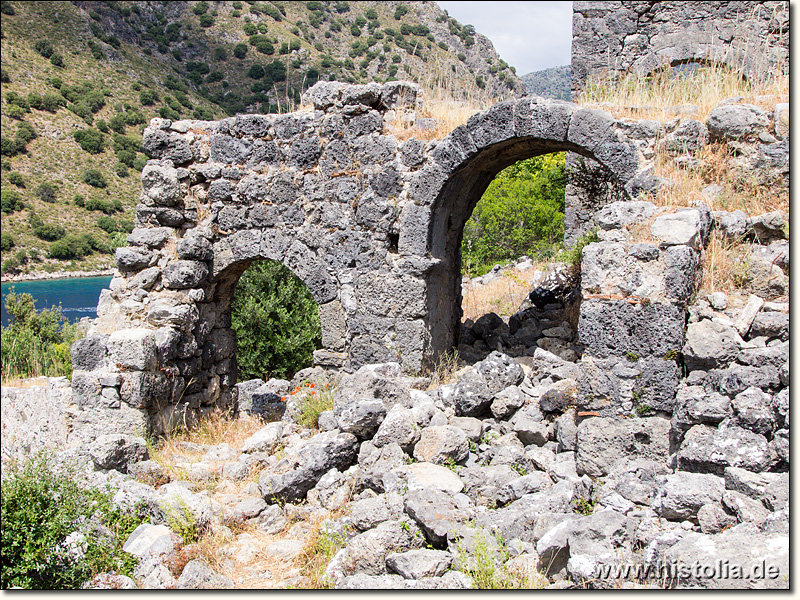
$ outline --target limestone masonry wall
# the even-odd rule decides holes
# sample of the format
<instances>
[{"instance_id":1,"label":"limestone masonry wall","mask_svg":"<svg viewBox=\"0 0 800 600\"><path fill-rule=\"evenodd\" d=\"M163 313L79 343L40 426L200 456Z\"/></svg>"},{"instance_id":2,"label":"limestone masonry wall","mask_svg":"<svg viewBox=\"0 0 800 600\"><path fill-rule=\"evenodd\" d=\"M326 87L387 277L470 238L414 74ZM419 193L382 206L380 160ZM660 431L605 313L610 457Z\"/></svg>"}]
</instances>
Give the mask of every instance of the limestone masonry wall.
<instances>
[{"instance_id":1,"label":"limestone masonry wall","mask_svg":"<svg viewBox=\"0 0 800 600\"><path fill-rule=\"evenodd\" d=\"M789 2L767 0L762 1L670 2L638 1L573 2L572 85L573 95L583 89L588 77L627 72L646 75L666 64L673 65L690 62L710 62L728 64L750 78L757 78L773 72L787 73L789 66Z\"/></svg>"},{"instance_id":2,"label":"limestone masonry wall","mask_svg":"<svg viewBox=\"0 0 800 600\"><path fill-rule=\"evenodd\" d=\"M399 141L390 128L396 110L405 110L413 120L419 88L411 83L353 86L324 81L307 91L303 102L314 107L287 115L243 115L215 122L153 120L142 136L144 149L151 159L141 173L143 189L128 247L117 250L118 271L98 306L98 320L88 336L73 348L73 388L84 420L112 418L117 429L159 429L194 419L206 410L236 406L235 336L230 322L230 303L237 280L253 260L270 259L284 263L304 281L320 306L324 349L314 354L318 365L349 369L370 363L397 361L407 370L417 370L457 344L461 310L460 244L463 226L487 185L500 170L521 159L566 149L602 163L624 185L639 171L639 151L620 131L610 114L557 101L529 98L505 102L475 116L440 142Z\"/></svg>"}]
</instances>

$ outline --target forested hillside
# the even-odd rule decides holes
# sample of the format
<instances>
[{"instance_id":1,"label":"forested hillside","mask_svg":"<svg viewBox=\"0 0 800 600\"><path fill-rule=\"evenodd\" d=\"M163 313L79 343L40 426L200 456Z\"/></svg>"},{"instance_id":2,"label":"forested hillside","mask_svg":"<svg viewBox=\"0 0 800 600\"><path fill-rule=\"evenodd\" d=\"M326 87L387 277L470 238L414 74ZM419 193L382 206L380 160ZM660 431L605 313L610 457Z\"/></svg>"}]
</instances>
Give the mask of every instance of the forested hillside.
<instances>
[{"instance_id":1,"label":"forested hillside","mask_svg":"<svg viewBox=\"0 0 800 600\"><path fill-rule=\"evenodd\" d=\"M564 66L554 67L530 73L522 76L521 78L529 94L542 96L543 97L569 101L571 98L571 68L568 64Z\"/></svg>"},{"instance_id":2,"label":"forested hillside","mask_svg":"<svg viewBox=\"0 0 800 600\"><path fill-rule=\"evenodd\" d=\"M113 265L113 252L131 228L140 184L137 176L146 161L140 146L141 131L152 117L214 119L245 112L286 112L297 108L302 92L321 78L360 83L404 78L460 98L490 97L496 99L524 93L524 86L512 68L499 58L488 39L476 33L475 28L452 19L433 2L81 2L2 2L2 273L102 268Z\"/></svg>"}]
</instances>

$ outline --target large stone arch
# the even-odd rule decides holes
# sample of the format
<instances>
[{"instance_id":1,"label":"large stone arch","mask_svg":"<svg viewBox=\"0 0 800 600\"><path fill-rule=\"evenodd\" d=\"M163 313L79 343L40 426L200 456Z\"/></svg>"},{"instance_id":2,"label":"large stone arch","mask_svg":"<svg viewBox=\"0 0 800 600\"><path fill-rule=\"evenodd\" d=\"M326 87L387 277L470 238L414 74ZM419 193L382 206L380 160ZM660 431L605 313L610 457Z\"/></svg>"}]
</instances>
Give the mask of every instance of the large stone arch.
<instances>
[{"instance_id":1,"label":"large stone arch","mask_svg":"<svg viewBox=\"0 0 800 600\"><path fill-rule=\"evenodd\" d=\"M150 159L142 172L142 193L128 247L117 250L118 271L98 307L99 317L88 338L73 347L74 391L87 419L112 419L120 429L145 426L161 429L180 420L186 422L212 408L236 408L235 338L230 321L230 301L240 274L255 260L270 259L283 263L303 280L320 306L324 349L315 353L315 361L323 366L350 369L369 363L395 361L416 372L455 344L460 306L460 242L464 223L489 182L501 169L522 158L568 149L603 163L625 185L639 170L638 152L609 113L534 97L501 103L475 116L438 143L396 137L391 125L398 112L417 109L417 85L400 82L354 86L322 81L305 94L308 109L285 115L243 115L216 122L153 120L143 135L143 146Z\"/></svg>"},{"instance_id":2,"label":"large stone arch","mask_svg":"<svg viewBox=\"0 0 800 600\"><path fill-rule=\"evenodd\" d=\"M554 152L571 151L592 159L609 169L623 187L635 176L639 168L638 152L634 144L621 135L612 116L606 112L580 108L570 103L534 97L504 102L474 116L447 136L431 153L431 163L410 186L415 191L414 204L407 205L408 214L425 214L428 226L424 252L436 261L428 280L428 325L434 355L456 346L461 314L461 243L465 224L486 188L500 171L520 160ZM423 247L409 248L408 240L421 240L422 236L401 228L399 247L419 253Z\"/></svg>"}]
</instances>

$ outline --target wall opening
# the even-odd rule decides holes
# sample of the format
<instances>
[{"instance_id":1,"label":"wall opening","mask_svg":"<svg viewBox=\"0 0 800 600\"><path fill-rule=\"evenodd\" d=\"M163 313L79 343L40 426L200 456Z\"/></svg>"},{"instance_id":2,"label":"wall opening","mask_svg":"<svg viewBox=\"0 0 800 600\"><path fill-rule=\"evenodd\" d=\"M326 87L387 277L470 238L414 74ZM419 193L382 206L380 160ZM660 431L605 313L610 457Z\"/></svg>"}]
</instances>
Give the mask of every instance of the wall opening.
<instances>
[{"instance_id":1,"label":"wall opening","mask_svg":"<svg viewBox=\"0 0 800 600\"><path fill-rule=\"evenodd\" d=\"M290 379L299 371L313 365L313 352L321 348L322 344L319 306L305 283L287 267L278 261L266 259L254 261L246 266L238 277L228 293L229 300L230 322L236 338L234 358L237 366L237 382L253 379Z\"/></svg>"},{"instance_id":2,"label":"wall opening","mask_svg":"<svg viewBox=\"0 0 800 600\"><path fill-rule=\"evenodd\" d=\"M461 246L461 323L458 340L458 355L469 363L479 360L495 349L514 356L532 355L545 330L562 328L557 332L563 342L544 342L550 347L558 346L559 351L571 350L571 342L574 338L574 327L566 325L570 307L539 309L527 299L531 288L541 282L557 261L571 260L564 248L565 189L567 180L566 152L539 155L519 161L503 169L489 184L464 225Z\"/></svg>"}]
</instances>

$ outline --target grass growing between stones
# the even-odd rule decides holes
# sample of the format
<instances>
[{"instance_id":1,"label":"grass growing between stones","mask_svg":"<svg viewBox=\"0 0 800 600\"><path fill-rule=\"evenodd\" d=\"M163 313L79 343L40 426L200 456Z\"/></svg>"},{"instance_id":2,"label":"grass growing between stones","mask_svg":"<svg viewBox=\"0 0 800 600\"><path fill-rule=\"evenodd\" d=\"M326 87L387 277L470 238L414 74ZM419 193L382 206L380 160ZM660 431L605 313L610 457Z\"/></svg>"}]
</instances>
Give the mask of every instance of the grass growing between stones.
<instances>
[{"instance_id":1,"label":"grass growing between stones","mask_svg":"<svg viewBox=\"0 0 800 600\"><path fill-rule=\"evenodd\" d=\"M482 531L476 531L471 552L467 552L465 548L458 542L460 570L470 577L475 589L542 589L547 581L540 575L525 568L507 564L509 557L507 548L502 540L497 540L497 549L493 549Z\"/></svg>"},{"instance_id":2,"label":"grass growing between stones","mask_svg":"<svg viewBox=\"0 0 800 600\"><path fill-rule=\"evenodd\" d=\"M321 528L322 522L318 522L314 527L298 559L298 563L302 564L301 573L306 579L303 589L332 589L334 583L325 577L325 569L338 551L346 545L345 535L329 533Z\"/></svg>"},{"instance_id":3,"label":"grass growing between stones","mask_svg":"<svg viewBox=\"0 0 800 600\"><path fill-rule=\"evenodd\" d=\"M752 244L744 240L730 240L716 231L712 231L705 249L705 255L703 279L699 295L709 294L713 292L723 292L727 294L741 295L746 292L749 276L749 263Z\"/></svg>"},{"instance_id":4,"label":"grass growing between stones","mask_svg":"<svg viewBox=\"0 0 800 600\"><path fill-rule=\"evenodd\" d=\"M689 169L678 167L671 156L657 150L654 165L654 174L669 180L670 184L661 188L652 200L657 206L674 207L688 207L703 203L712 211L721 210L729 211L742 210L750 216L758 215L778 210L789 213L789 196L786 190L778 190L771 186L759 185L752 176L748 178L736 173L731 166L731 160L734 156L733 152L726 144L710 144L696 153L701 165L698 169ZM720 192L712 195L702 193L710 185L720 186Z\"/></svg>"},{"instance_id":5,"label":"grass growing between stones","mask_svg":"<svg viewBox=\"0 0 800 600\"><path fill-rule=\"evenodd\" d=\"M778 102L789 102L789 75L777 73L766 77L761 81L743 79L740 73L725 66L716 63L699 67L690 75L680 74L673 76L673 68L667 67L656 71L650 76L628 74L613 82L598 78L591 78L577 100L583 106L598 106L612 112L615 116L639 119L645 118L666 122L676 115L670 108L688 105L698 106L698 112L691 117L705 121L720 101L733 97L742 96L745 102L771 111Z\"/></svg>"},{"instance_id":6,"label":"grass growing between stones","mask_svg":"<svg viewBox=\"0 0 800 600\"><path fill-rule=\"evenodd\" d=\"M235 448L240 448L246 439L264 426L264 422L257 417L246 415L235 416L221 411L215 411L200 421L196 426L188 428L176 428L167 435L156 439L148 439L148 448L152 459L160 465L172 479L188 479L185 469L175 466L175 456L185 456L189 458L196 458L203 452L187 449L186 444L215 445L226 443Z\"/></svg>"},{"instance_id":7,"label":"grass growing between stones","mask_svg":"<svg viewBox=\"0 0 800 600\"><path fill-rule=\"evenodd\" d=\"M312 429L317 429L319 426L319 417L322 413L333 409L335 387L331 386L329 383L317 384L310 382L306 382L290 393L293 395L300 393L298 422L303 426Z\"/></svg>"}]
</instances>

